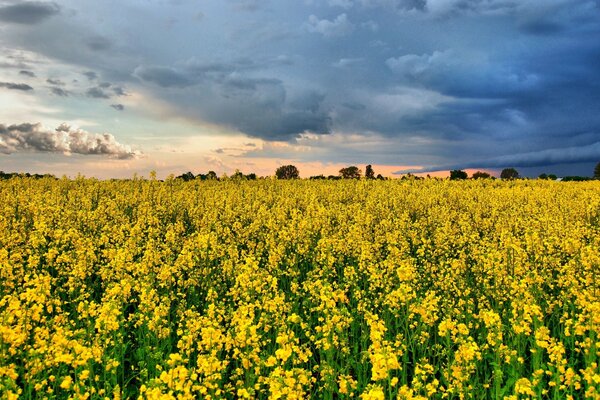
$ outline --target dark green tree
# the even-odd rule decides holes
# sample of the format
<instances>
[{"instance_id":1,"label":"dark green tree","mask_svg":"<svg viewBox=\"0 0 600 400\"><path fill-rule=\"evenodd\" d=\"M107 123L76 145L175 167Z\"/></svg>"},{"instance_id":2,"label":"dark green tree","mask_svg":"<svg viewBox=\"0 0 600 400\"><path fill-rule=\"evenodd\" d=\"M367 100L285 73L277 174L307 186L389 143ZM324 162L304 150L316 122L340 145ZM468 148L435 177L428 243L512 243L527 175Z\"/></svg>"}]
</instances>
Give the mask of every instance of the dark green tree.
<instances>
[{"instance_id":1,"label":"dark green tree","mask_svg":"<svg viewBox=\"0 0 600 400\"><path fill-rule=\"evenodd\" d=\"M481 171L478 171L472 174L472 179L487 179L491 178L491 175L489 173Z\"/></svg>"},{"instance_id":2,"label":"dark green tree","mask_svg":"<svg viewBox=\"0 0 600 400\"><path fill-rule=\"evenodd\" d=\"M237 168L232 176L231 174L231 179L240 180L244 180L245 178L244 174L238 169Z\"/></svg>"},{"instance_id":3,"label":"dark green tree","mask_svg":"<svg viewBox=\"0 0 600 400\"><path fill-rule=\"evenodd\" d=\"M277 179L297 179L299 176L299 170L293 165L285 165L277 168L275 172Z\"/></svg>"},{"instance_id":4,"label":"dark green tree","mask_svg":"<svg viewBox=\"0 0 600 400\"><path fill-rule=\"evenodd\" d=\"M375 174L371 164L370 166L370 164L366 166L365 171L365 177L368 179L375 179Z\"/></svg>"},{"instance_id":5,"label":"dark green tree","mask_svg":"<svg viewBox=\"0 0 600 400\"><path fill-rule=\"evenodd\" d=\"M454 170L450 171L450 180L462 180L467 179L468 175L466 171L460 170Z\"/></svg>"},{"instance_id":6,"label":"dark green tree","mask_svg":"<svg viewBox=\"0 0 600 400\"><path fill-rule=\"evenodd\" d=\"M218 180L218 176L217 176L216 172L211 170L206 175L206 179L211 180Z\"/></svg>"},{"instance_id":7,"label":"dark green tree","mask_svg":"<svg viewBox=\"0 0 600 400\"><path fill-rule=\"evenodd\" d=\"M176 177L177 179L181 179L185 181L190 181L195 179L195 177L193 173L189 171L181 175Z\"/></svg>"},{"instance_id":8,"label":"dark green tree","mask_svg":"<svg viewBox=\"0 0 600 400\"><path fill-rule=\"evenodd\" d=\"M354 166L348 166L350 167L343 168L339 170L339 172L340 176L344 179L359 179L361 176L361 171L358 167Z\"/></svg>"},{"instance_id":9,"label":"dark green tree","mask_svg":"<svg viewBox=\"0 0 600 400\"><path fill-rule=\"evenodd\" d=\"M519 174L517 170L514 168L506 168L502 170L501 175L500 174L501 179L506 179L508 180L515 179L519 178Z\"/></svg>"},{"instance_id":10,"label":"dark green tree","mask_svg":"<svg viewBox=\"0 0 600 400\"><path fill-rule=\"evenodd\" d=\"M599 163L595 166L594 173L594 178L596 179L600 179L600 162L597 162Z\"/></svg>"}]
</instances>

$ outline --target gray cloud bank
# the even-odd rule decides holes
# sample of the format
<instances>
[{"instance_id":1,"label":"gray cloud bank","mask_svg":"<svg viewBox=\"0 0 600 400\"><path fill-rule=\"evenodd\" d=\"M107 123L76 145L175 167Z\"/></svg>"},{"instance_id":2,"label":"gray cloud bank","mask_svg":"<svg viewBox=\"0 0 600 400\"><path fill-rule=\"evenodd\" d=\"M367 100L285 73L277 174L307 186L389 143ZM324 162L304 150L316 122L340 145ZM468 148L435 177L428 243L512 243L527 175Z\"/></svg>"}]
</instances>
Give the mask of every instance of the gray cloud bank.
<instances>
[{"instance_id":1,"label":"gray cloud bank","mask_svg":"<svg viewBox=\"0 0 600 400\"><path fill-rule=\"evenodd\" d=\"M555 148L532 152L512 154L459 164L453 164L436 166L420 169L407 169L394 172L394 174L421 173L450 170L458 169L481 168L494 168L517 167L529 168L532 167L540 167L550 165L592 162L597 162L600 158L600 141L589 145L563 148Z\"/></svg>"},{"instance_id":2,"label":"gray cloud bank","mask_svg":"<svg viewBox=\"0 0 600 400\"><path fill-rule=\"evenodd\" d=\"M327 110L322 104L324 96L313 90L289 90L281 79L252 76L255 72L267 68L257 63L240 60L228 63L203 63L191 59L176 67L156 66L137 66L133 75L146 84L160 87L162 96L179 105L180 112L199 117L231 127L251 136L272 140L290 140L307 131L323 134L330 133L331 120Z\"/></svg>"},{"instance_id":3,"label":"gray cloud bank","mask_svg":"<svg viewBox=\"0 0 600 400\"><path fill-rule=\"evenodd\" d=\"M0 124L0 153L9 154L26 151L56 153L106 156L117 159L131 159L140 157L142 153L133 149L129 146L119 143L112 134L106 133L101 134L88 132L81 129L75 129L66 124L62 124L54 130L48 130L40 124L23 123L17 125L13 124L8 126Z\"/></svg>"},{"instance_id":4,"label":"gray cloud bank","mask_svg":"<svg viewBox=\"0 0 600 400\"><path fill-rule=\"evenodd\" d=\"M12 23L29 25L41 22L50 17L59 13L60 8L56 3L52 2L26 1L18 1L11 4L3 5L0 6L0 21Z\"/></svg>"}]
</instances>

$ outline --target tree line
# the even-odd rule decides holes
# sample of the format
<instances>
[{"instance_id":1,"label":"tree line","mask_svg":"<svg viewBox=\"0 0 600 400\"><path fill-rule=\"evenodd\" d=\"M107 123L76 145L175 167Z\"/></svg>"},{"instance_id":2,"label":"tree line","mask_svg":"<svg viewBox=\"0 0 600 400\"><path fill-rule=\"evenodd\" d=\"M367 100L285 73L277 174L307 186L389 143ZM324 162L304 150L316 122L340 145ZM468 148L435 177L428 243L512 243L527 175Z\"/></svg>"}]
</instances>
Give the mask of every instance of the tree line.
<instances>
[{"instance_id":1,"label":"tree line","mask_svg":"<svg viewBox=\"0 0 600 400\"><path fill-rule=\"evenodd\" d=\"M205 180L233 179L252 180L259 179L255 173L245 174L237 170L230 176L224 175L220 179L214 171L210 171L206 174L202 174L194 175L191 171L175 177L187 181L196 179ZM310 176L308 180L328 180L351 179L360 179L363 177L362 170L354 165L339 169L338 175L330 175L326 176L322 174L318 175ZM283 180L296 179L300 179L300 170L293 164L279 166L275 171L275 178ZM600 162L595 166L593 177L573 176L567 176L560 178L563 181L582 181L596 179L600 179ZM515 168L504 168L500 174L500 178L504 180L509 180L523 178ZM365 166L364 178L382 180L389 179L380 174L376 174L371 164ZM449 180L458 180L469 179L468 173L464 170L457 169L449 171ZM489 173L482 171L476 171L471 175L470 179L497 179ZM541 180L558 180L557 175L553 174L542 173L537 178ZM412 178L418 178L408 173L405 177Z\"/></svg>"},{"instance_id":2,"label":"tree line","mask_svg":"<svg viewBox=\"0 0 600 400\"><path fill-rule=\"evenodd\" d=\"M310 180L322 180L327 179L331 180L344 179L360 179L362 176L362 170L356 166L352 165L339 170L339 174L326 176L322 174L309 177ZM293 165L284 165L276 169L275 173L276 179L299 179L299 171L297 167ZM379 180L387 179L380 174L375 175L372 165L368 164L365 169L365 179L381 179Z\"/></svg>"},{"instance_id":3,"label":"tree line","mask_svg":"<svg viewBox=\"0 0 600 400\"><path fill-rule=\"evenodd\" d=\"M210 170L205 174L200 173L196 175L190 171L174 177L185 181L198 180L217 180L226 179L249 180L264 179L264 177L259 177L254 173L245 174L237 170L230 176L224 175L220 178L215 171ZM308 177L311 180L327 180L350 179L358 179L362 178L362 170L356 166L352 165L340 169L337 175L330 175L326 176L322 174ZM284 165L277 168L274 175L278 179L299 179L300 173L297 167L293 165ZM0 180L5 179L10 179L16 177L28 177L36 179L49 178L59 179L51 174L39 174L21 173L0 171ZM595 179L600 179L600 161L595 166L593 173L593 177L577 176L565 176L559 179L563 181L583 181ZM517 179L522 177L515 168L506 168L501 171L500 178L506 180ZM382 180L389 179L380 174L376 174L371 164L365 166L364 178ZM450 180L457 180L468 179L468 173L463 170L456 169L450 171ZM483 171L476 171L471 175L471 179L496 179L490 174ZM538 179L545 180L558 180L557 175L543 173L538 176ZM411 174L406 174L410 178L417 178Z\"/></svg>"}]
</instances>

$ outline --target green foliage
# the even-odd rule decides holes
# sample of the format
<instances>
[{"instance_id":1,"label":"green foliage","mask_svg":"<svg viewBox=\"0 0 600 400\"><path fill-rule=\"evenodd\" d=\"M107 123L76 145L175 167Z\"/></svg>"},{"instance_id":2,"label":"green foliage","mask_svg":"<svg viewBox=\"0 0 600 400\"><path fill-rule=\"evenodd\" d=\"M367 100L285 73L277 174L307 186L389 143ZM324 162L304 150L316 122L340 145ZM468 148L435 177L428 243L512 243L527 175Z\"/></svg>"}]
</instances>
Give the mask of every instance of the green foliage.
<instances>
[{"instance_id":1,"label":"green foliage","mask_svg":"<svg viewBox=\"0 0 600 400\"><path fill-rule=\"evenodd\" d=\"M293 165L284 165L276 169L275 174L278 180L279 179L297 179L299 176L299 170Z\"/></svg>"},{"instance_id":2,"label":"green foliage","mask_svg":"<svg viewBox=\"0 0 600 400\"><path fill-rule=\"evenodd\" d=\"M512 180L510 179L515 179L519 178L519 174L517 170L514 168L506 168L502 170L501 175L500 174L501 179Z\"/></svg>"},{"instance_id":3,"label":"green foliage","mask_svg":"<svg viewBox=\"0 0 600 400\"><path fill-rule=\"evenodd\" d=\"M59 179L54 176L55 175L47 174L43 174L17 173L15 172L11 173L7 173L3 171L0 171L0 179L8 179L20 177L25 178L29 178L40 179L44 178Z\"/></svg>"},{"instance_id":4,"label":"green foliage","mask_svg":"<svg viewBox=\"0 0 600 400\"><path fill-rule=\"evenodd\" d=\"M472 179L487 179L491 178L491 175L489 174L490 173L479 171L476 172L472 174Z\"/></svg>"},{"instance_id":5,"label":"green foliage","mask_svg":"<svg viewBox=\"0 0 600 400\"><path fill-rule=\"evenodd\" d=\"M189 171L185 173L176 177L176 179L181 179L185 181L190 181L195 179L195 177L193 173Z\"/></svg>"},{"instance_id":6,"label":"green foliage","mask_svg":"<svg viewBox=\"0 0 600 400\"><path fill-rule=\"evenodd\" d=\"M450 171L450 180L460 180L467 179L468 175L466 171L460 170L454 170Z\"/></svg>"},{"instance_id":7,"label":"green foliage","mask_svg":"<svg viewBox=\"0 0 600 400\"><path fill-rule=\"evenodd\" d=\"M566 176L562 178L563 183L564 182L580 182L592 180L592 178L580 176Z\"/></svg>"},{"instance_id":8,"label":"green foliage","mask_svg":"<svg viewBox=\"0 0 600 400\"><path fill-rule=\"evenodd\" d=\"M361 171L358 167L354 166L348 166L350 167L343 168L339 170L339 172L340 176L344 179L359 179L361 176Z\"/></svg>"}]
</instances>

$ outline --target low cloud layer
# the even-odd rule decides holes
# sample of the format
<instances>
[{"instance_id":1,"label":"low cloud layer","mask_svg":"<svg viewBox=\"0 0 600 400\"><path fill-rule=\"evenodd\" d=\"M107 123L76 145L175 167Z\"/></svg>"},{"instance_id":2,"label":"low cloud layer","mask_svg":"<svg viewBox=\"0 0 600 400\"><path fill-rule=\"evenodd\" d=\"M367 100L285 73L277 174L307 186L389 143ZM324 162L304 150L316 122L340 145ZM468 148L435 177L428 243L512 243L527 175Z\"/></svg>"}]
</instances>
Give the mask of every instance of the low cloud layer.
<instances>
[{"instance_id":1,"label":"low cloud layer","mask_svg":"<svg viewBox=\"0 0 600 400\"><path fill-rule=\"evenodd\" d=\"M551 165L560 165L577 163L596 162L600 159L600 142L596 142L586 146L547 149L539 151L511 154L470 162L435 166L421 169L409 169L397 171L394 174L421 173L459 169L482 168L491 168L500 169L510 167L521 167L525 168L540 167Z\"/></svg>"},{"instance_id":2,"label":"low cloud layer","mask_svg":"<svg viewBox=\"0 0 600 400\"><path fill-rule=\"evenodd\" d=\"M73 128L66 124L62 124L54 130L46 129L40 124L23 123L18 125L7 125L0 124L0 153L9 154L25 152L62 153L68 155L73 154L105 156L117 159L131 159L140 157L142 153L133 149L129 146L118 142L112 134L106 133L101 134L88 132L84 130Z\"/></svg>"}]
</instances>

